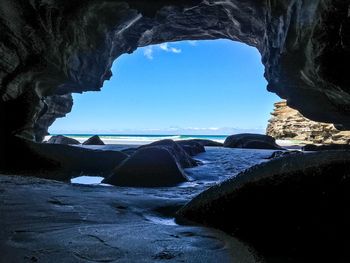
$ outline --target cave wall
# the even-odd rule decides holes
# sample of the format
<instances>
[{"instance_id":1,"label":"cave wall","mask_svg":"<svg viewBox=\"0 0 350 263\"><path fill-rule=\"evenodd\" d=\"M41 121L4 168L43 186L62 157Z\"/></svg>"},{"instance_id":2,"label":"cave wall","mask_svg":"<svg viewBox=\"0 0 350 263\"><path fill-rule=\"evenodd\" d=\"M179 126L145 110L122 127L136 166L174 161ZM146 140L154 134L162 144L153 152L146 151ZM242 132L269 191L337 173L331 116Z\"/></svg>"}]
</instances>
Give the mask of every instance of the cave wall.
<instances>
[{"instance_id":1,"label":"cave wall","mask_svg":"<svg viewBox=\"0 0 350 263\"><path fill-rule=\"evenodd\" d=\"M69 93L62 95L54 95L43 98L45 104L41 114L38 118L34 125L34 129L35 141L42 142L46 135L49 135L48 131L48 127L50 127L57 118L61 118L66 116L72 109L73 105L73 100L72 95Z\"/></svg>"},{"instance_id":2,"label":"cave wall","mask_svg":"<svg viewBox=\"0 0 350 263\"><path fill-rule=\"evenodd\" d=\"M69 0L0 0L0 139L9 138L15 135L27 139L40 141L55 118L63 116L71 110L72 102L70 94L88 91L99 91L105 81L111 77L111 67L114 60L124 53L131 53L138 47L170 41L212 39L224 38L242 42L255 47L260 51L265 69L265 76L268 82L268 90L276 93L305 116L314 120L336 123L350 128L350 82L347 74L350 67L350 7L348 1L336 0L217 0L191 1L177 0L151 1L129 0L122 1L112 0Z\"/></svg>"}]
</instances>

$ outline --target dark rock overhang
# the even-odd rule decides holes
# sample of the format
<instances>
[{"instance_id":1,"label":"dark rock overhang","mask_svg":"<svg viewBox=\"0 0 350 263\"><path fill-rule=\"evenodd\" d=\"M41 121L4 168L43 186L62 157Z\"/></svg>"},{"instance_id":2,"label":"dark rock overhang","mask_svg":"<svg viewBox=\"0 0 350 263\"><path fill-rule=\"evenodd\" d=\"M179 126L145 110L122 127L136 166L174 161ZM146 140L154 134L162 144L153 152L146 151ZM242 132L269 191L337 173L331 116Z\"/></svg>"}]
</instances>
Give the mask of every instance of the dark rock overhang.
<instances>
[{"instance_id":1,"label":"dark rock overhang","mask_svg":"<svg viewBox=\"0 0 350 263\"><path fill-rule=\"evenodd\" d=\"M348 1L334 0L324 0L306 1L299 0L263 1L245 0L217 1L213 0L197 1L140 1L92 0L86 1L38 0L34 1L2 0L0 4L0 123L0 136L4 138L15 135L31 139L41 140L56 117L63 116L71 110L72 101L69 94L87 91L99 91L105 81L111 77L111 67L114 60L124 53L131 53L138 47L170 41L212 39L224 38L242 42L257 48L261 54L269 90L286 99L290 106L297 109L305 116L313 120L336 123L350 128L350 79L347 75L350 58L350 9Z\"/></svg>"}]
</instances>

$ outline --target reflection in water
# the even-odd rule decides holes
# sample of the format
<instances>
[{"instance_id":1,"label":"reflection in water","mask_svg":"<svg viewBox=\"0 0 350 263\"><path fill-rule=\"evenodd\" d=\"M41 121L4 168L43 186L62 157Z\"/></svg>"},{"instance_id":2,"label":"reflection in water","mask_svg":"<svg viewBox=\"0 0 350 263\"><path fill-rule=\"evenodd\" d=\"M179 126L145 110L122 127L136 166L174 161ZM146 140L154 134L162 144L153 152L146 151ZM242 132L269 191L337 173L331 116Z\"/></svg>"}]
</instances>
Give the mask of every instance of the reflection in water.
<instances>
[{"instance_id":1,"label":"reflection in water","mask_svg":"<svg viewBox=\"0 0 350 263\"><path fill-rule=\"evenodd\" d=\"M82 176L74 178L71 181L71 183L80 184L90 184L88 185L100 184L103 179L104 179L103 177L93 176Z\"/></svg>"}]
</instances>

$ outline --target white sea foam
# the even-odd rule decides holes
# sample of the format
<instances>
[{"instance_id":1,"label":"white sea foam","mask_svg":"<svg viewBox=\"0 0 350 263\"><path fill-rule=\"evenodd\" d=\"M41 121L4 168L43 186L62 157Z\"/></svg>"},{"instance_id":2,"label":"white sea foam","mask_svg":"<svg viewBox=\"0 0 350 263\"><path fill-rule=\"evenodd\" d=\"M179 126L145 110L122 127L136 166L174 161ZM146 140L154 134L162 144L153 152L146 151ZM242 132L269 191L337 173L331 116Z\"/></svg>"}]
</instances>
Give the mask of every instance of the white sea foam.
<instances>
[{"instance_id":1,"label":"white sea foam","mask_svg":"<svg viewBox=\"0 0 350 263\"><path fill-rule=\"evenodd\" d=\"M146 135L142 136L142 135L138 136L138 135L133 136L127 135L99 135L102 140L105 144L111 144L134 145L142 145L151 143L160 140L167 139L178 140L201 139L207 139L223 143L226 137L222 136L198 136L194 135L189 136L175 135L163 135L165 136L159 135L160 136L152 135L154 136ZM88 139L91 135L64 135L77 140L82 143ZM45 141L49 140L52 136L46 136Z\"/></svg>"}]
</instances>

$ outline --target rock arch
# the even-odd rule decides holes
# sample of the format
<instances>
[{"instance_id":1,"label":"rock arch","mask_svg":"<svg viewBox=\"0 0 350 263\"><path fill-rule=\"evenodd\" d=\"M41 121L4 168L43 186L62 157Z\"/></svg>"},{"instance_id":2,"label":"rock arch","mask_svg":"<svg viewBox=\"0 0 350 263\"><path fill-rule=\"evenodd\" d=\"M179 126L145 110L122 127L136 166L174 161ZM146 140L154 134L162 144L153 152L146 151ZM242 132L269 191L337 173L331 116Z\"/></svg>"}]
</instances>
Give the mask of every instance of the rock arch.
<instances>
[{"instance_id":1,"label":"rock arch","mask_svg":"<svg viewBox=\"0 0 350 263\"><path fill-rule=\"evenodd\" d=\"M85 1L37 0L28 1L14 0L3 0L0 4L0 96L0 134L3 139L15 135L40 141L48 128L56 118L70 111L72 103L71 92L99 91L104 81L112 76L110 69L114 60L124 53L131 53L138 47L170 41L212 39L224 38L242 42L257 48L261 53L269 90L276 93L310 119L341 124L345 127L350 127L349 115L350 111L349 79L346 75L349 67L350 45L349 37L350 31L349 5L346 1L330 0L317 0L313 1L291 0L278 1L272 0L259 1L253 0L240 1L236 0L150 1L127 0L123 1L107 0L100 1L94 0Z\"/></svg>"}]
</instances>

